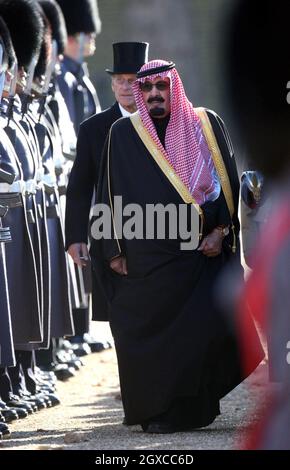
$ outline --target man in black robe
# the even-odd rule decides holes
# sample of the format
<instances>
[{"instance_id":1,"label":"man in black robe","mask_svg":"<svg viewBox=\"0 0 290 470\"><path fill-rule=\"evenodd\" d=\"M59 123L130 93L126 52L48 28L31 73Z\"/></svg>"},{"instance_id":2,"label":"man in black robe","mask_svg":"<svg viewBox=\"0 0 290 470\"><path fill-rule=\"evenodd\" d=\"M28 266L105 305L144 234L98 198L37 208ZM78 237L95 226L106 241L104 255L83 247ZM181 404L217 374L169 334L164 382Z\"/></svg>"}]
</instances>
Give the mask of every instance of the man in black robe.
<instances>
[{"instance_id":1,"label":"man in black robe","mask_svg":"<svg viewBox=\"0 0 290 470\"><path fill-rule=\"evenodd\" d=\"M127 116L136 111L136 107L133 93L130 87L136 78L136 73L147 60L149 44L144 42L123 42L113 44L114 64L112 69L106 69L112 77L112 89L116 99L114 105L104 111L93 116L82 123L78 136L77 147L77 156L72 169L67 190L66 215L66 248L76 264L84 265L85 261L79 257L88 257L87 247L88 237L89 214L94 190L98 177L102 151L108 133L111 126L115 121L123 116ZM107 305L103 295L98 288L97 281L94 277L92 286L93 314L93 320L107 320Z\"/></svg>"},{"instance_id":2,"label":"man in black robe","mask_svg":"<svg viewBox=\"0 0 290 470\"><path fill-rule=\"evenodd\" d=\"M189 430L210 425L219 413L219 400L241 382L245 376L240 367L239 355L234 338L219 311L214 300L214 286L222 268L232 260L239 262L238 236L239 226L237 215L239 184L230 140L224 124L214 112L194 108L186 97L182 83L173 63L157 60L145 64L138 73L133 88L138 111L130 117L121 119L112 126L104 152L97 200L103 203L103 214L92 226L92 236L96 239L91 249L97 262L95 267L110 302L109 318L117 352L122 398L127 425L140 424L145 432L164 433ZM164 208L175 207L179 215L177 226L191 226L193 243L186 248L180 243L187 238L181 230L173 237L167 218L164 234L158 237L158 228L154 232L147 216L142 219L141 229L137 230L139 208L143 214L156 203ZM104 206L108 208L112 223L112 237L104 228L107 223ZM261 360L262 352L257 338L257 346L251 372ZM120 219L119 200L122 196L123 219ZM128 216L135 211L134 223ZM182 206L186 212L178 211Z\"/></svg>"}]
</instances>

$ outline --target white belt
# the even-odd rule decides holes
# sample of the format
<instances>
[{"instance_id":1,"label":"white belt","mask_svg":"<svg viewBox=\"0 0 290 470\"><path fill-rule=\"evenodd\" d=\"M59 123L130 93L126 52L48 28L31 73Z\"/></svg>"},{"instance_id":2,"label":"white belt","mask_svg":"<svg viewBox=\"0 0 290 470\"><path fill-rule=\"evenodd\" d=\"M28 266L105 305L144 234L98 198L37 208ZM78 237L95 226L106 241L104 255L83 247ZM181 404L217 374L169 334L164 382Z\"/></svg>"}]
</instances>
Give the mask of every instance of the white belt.
<instances>
[{"instance_id":1,"label":"white belt","mask_svg":"<svg viewBox=\"0 0 290 470\"><path fill-rule=\"evenodd\" d=\"M42 186L42 182L38 183L37 183L35 179L31 179L26 181L20 180L16 181L11 184L5 183L0 183L0 193L12 193L31 194L36 194L37 190L41 188Z\"/></svg>"},{"instance_id":2,"label":"white belt","mask_svg":"<svg viewBox=\"0 0 290 470\"><path fill-rule=\"evenodd\" d=\"M19 180L12 183L13 184L4 183L0 183L0 193L24 193L26 189L26 184L23 180Z\"/></svg>"},{"instance_id":3,"label":"white belt","mask_svg":"<svg viewBox=\"0 0 290 470\"><path fill-rule=\"evenodd\" d=\"M49 174L44 174L42 177L42 183L50 187L56 187L57 180L56 179L55 175L48 173Z\"/></svg>"}]
</instances>

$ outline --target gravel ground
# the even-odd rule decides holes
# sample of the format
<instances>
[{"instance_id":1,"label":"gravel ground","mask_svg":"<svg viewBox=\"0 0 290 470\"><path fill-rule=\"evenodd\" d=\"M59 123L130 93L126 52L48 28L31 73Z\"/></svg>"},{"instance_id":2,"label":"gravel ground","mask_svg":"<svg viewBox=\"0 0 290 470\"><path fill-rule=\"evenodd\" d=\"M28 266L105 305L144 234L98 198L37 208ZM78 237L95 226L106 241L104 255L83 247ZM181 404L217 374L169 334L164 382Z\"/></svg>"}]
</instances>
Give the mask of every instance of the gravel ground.
<instances>
[{"instance_id":1,"label":"gravel ground","mask_svg":"<svg viewBox=\"0 0 290 470\"><path fill-rule=\"evenodd\" d=\"M122 425L123 415L120 397L115 350L111 349L100 353L91 354L83 359L84 365L75 377L64 383L58 382L58 394L61 400L61 405L34 414L23 420L19 420L9 426L12 432L10 439L0 441L0 449L21 450L71 449L78 450L126 450L130 449L141 450L166 450L233 449L237 449L248 425L259 419L255 404L265 400L265 379L266 365L262 364L253 375L221 401L221 409L222 413L213 424L208 427L189 433L180 433L165 435L153 435L142 433L140 426L126 427Z\"/></svg>"}]
</instances>

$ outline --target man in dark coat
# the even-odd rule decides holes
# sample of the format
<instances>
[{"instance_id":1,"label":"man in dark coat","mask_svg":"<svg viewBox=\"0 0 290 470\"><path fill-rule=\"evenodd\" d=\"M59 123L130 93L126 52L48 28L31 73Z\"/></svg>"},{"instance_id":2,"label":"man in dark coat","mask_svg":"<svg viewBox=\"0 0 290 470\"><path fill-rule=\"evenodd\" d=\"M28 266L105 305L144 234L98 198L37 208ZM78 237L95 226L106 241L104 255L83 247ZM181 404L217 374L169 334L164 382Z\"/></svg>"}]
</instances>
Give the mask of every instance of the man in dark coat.
<instances>
[{"instance_id":1,"label":"man in dark coat","mask_svg":"<svg viewBox=\"0 0 290 470\"><path fill-rule=\"evenodd\" d=\"M210 425L219 413L219 400L241 382L245 376L241 371L238 351L233 336L219 311L214 298L214 288L221 269L232 260L239 263L238 237L239 225L237 214L239 186L233 153L225 126L216 114L203 108L194 108L185 95L182 83L173 63L155 60L144 65L138 73L133 89L138 112L127 118L120 119L112 126L107 145L104 150L97 198L105 214L92 225L92 235L98 240L103 230L105 236L94 244L99 258L96 266L110 301L109 318L117 354L122 398L127 425L141 424L143 431L151 433L166 433L189 430ZM258 346L250 373L259 363L263 355L256 332L252 323ZM113 224L111 237L104 228L108 221ZM117 207L122 196L123 220ZM149 217L153 205L155 209L155 218ZM189 238L191 243L185 248L182 242ZM186 233L188 226L192 229Z\"/></svg>"},{"instance_id":2,"label":"man in dark coat","mask_svg":"<svg viewBox=\"0 0 290 470\"><path fill-rule=\"evenodd\" d=\"M101 32L101 22L98 7L97 0L59 0L58 3L61 8L65 19L68 36L67 44L65 48L63 61L61 63L61 72L57 77L57 81L59 89L67 107L76 135L78 134L80 124L86 119L101 111L100 105L96 90L89 77L88 68L85 61L87 57L94 55L96 47L95 48L96 36ZM91 271L89 266L83 269L79 266L75 266L75 276L80 300L80 304L73 309L73 316L75 331L75 336L70 340L77 343L83 343L84 335L88 333L89 329L89 294L92 289ZM83 353L90 351L86 344ZM100 344L95 345L99 348Z\"/></svg>"},{"instance_id":3,"label":"man in dark coat","mask_svg":"<svg viewBox=\"0 0 290 470\"><path fill-rule=\"evenodd\" d=\"M66 248L76 264L82 265L86 262L79 257L87 257L88 227L89 215L93 193L98 177L102 151L107 135L112 124L118 119L135 111L136 107L131 85L136 78L136 73L147 60L148 54L148 44L143 42L113 43L114 63L112 70L106 69L112 77L112 89L115 95L116 101L112 107L88 119L81 125L78 137L77 150L77 156L71 173L67 192L66 215ZM106 302L98 287L98 283L94 276L93 283L93 320L107 320L107 309Z\"/></svg>"},{"instance_id":4,"label":"man in dark coat","mask_svg":"<svg viewBox=\"0 0 290 470\"><path fill-rule=\"evenodd\" d=\"M96 0L59 0L58 3L62 10L65 19L68 35L68 41L65 48L64 58L61 64L61 73L58 77L58 85L68 108L71 120L77 133L80 125L83 121L96 113L101 111L99 100L94 86L89 78L88 68L85 62L86 57L92 56L95 52L95 36L101 32L101 22Z\"/></svg>"}]
</instances>

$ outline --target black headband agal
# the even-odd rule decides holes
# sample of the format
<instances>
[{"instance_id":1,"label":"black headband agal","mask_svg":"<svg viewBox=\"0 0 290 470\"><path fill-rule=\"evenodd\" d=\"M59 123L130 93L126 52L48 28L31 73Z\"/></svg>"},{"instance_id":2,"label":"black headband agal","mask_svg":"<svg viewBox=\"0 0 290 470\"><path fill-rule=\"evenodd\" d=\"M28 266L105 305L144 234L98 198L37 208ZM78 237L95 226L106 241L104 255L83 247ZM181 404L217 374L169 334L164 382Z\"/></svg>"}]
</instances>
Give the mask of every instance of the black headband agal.
<instances>
[{"instance_id":1,"label":"black headband agal","mask_svg":"<svg viewBox=\"0 0 290 470\"><path fill-rule=\"evenodd\" d=\"M153 75L170 70L175 67L175 63L171 62L165 65L153 68L143 71L141 71L137 72L137 79L152 75Z\"/></svg>"}]
</instances>

